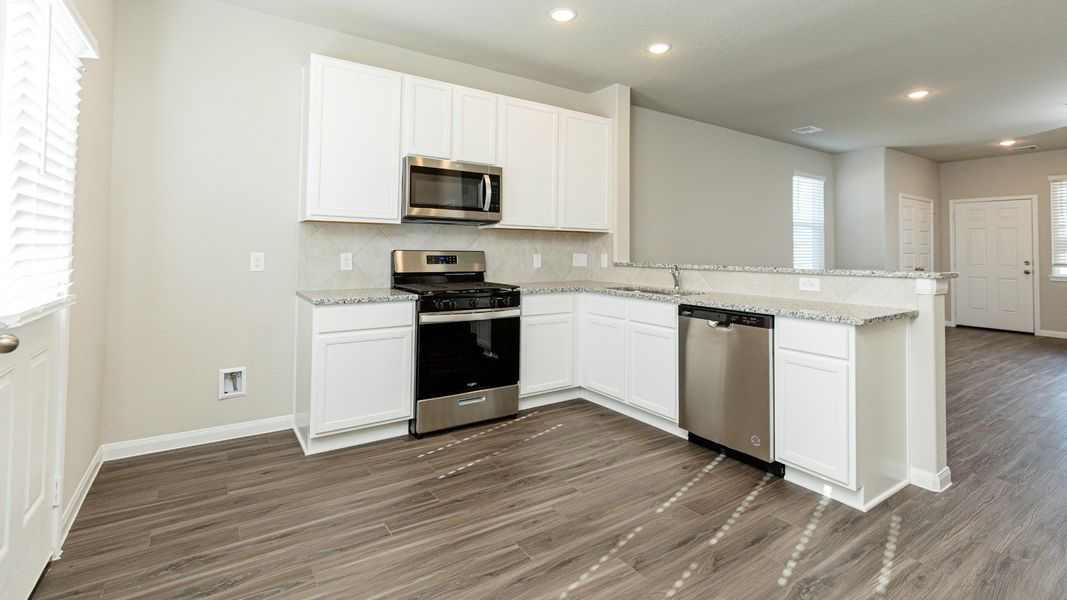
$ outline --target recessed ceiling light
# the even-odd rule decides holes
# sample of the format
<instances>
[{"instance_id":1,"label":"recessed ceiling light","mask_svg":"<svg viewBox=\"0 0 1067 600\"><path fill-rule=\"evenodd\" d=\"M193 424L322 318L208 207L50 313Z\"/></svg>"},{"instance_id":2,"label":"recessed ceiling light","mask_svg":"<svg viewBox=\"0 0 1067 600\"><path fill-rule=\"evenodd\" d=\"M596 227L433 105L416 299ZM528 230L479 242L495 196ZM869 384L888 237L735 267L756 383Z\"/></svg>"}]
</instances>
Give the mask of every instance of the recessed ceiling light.
<instances>
[{"instance_id":1,"label":"recessed ceiling light","mask_svg":"<svg viewBox=\"0 0 1067 600\"><path fill-rule=\"evenodd\" d=\"M551 10L549 13L550 18L558 22L567 22L576 18L576 11L573 9L564 7L560 7Z\"/></svg>"},{"instance_id":2,"label":"recessed ceiling light","mask_svg":"<svg viewBox=\"0 0 1067 600\"><path fill-rule=\"evenodd\" d=\"M915 90L907 94L907 98L916 100L925 98L930 94L930 90L919 89L921 90Z\"/></svg>"},{"instance_id":3,"label":"recessed ceiling light","mask_svg":"<svg viewBox=\"0 0 1067 600\"><path fill-rule=\"evenodd\" d=\"M1016 144L1016 140L1008 139L1005 140L1001 141L1000 140L999 145L1003 146L1008 147L1012 146Z\"/></svg>"},{"instance_id":4,"label":"recessed ceiling light","mask_svg":"<svg viewBox=\"0 0 1067 600\"><path fill-rule=\"evenodd\" d=\"M653 54L661 54L665 53L671 49L671 45L667 43L661 42L657 42L655 43L649 44L646 48L647 51Z\"/></svg>"},{"instance_id":5,"label":"recessed ceiling light","mask_svg":"<svg viewBox=\"0 0 1067 600\"><path fill-rule=\"evenodd\" d=\"M809 125L810 126L806 126L793 129L791 130L794 132L801 135L807 135L817 133L823 131L821 128Z\"/></svg>"}]
</instances>

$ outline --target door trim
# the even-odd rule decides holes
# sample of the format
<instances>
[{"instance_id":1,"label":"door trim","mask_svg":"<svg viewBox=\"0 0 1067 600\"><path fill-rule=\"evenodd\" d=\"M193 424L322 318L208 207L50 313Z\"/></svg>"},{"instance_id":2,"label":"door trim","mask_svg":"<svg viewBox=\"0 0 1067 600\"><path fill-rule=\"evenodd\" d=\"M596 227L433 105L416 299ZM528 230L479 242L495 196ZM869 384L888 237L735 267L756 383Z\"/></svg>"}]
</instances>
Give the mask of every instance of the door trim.
<instances>
[{"instance_id":1,"label":"door trim","mask_svg":"<svg viewBox=\"0 0 1067 600\"><path fill-rule=\"evenodd\" d=\"M1041 314L1040 289L1038 273L1040 262L1039 221L1038 196L1030 194L1022 195L953 199L949 201L949 237L950 271L957 271L955 251L956 240L955 221L956 208L958 204L1012 200L1025 200L1030 202L1032 221L1032 238L1033 276L1031 281L1033 289L1033 314L1034 336L1041 330ZM951 319L947 319L948 322L956 323L958 295L956 279L949 280L951 299Z\"/></svg>"},{"instance_id":2,"label":"door trim","mask_svg":"<svg viewBox=\"0 0 1067 600\"><path fill-rule=\"evenodd\" d=\"M898 266L903 264L903 207L902 202L905 198L916 201L925 202L929 205L931 222L930 227L931 270L936 270L938 254L937 249L937 241L939 237L937 234L938 214L936 202L932 199L913 194L905 193L899 193L898 198ZM901 265L900 270L904 270Z\"/></svg>"}]
</instances>

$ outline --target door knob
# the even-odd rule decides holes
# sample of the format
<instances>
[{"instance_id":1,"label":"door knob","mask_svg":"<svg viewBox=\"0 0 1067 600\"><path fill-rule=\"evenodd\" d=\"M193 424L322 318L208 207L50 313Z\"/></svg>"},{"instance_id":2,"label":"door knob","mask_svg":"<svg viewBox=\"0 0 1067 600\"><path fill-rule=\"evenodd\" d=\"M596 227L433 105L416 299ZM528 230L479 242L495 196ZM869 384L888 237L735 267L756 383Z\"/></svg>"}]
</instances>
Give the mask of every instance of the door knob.
<instances>
[{"instance_id":1,"label":"door knob","mask_svg":"<svg viewBox=\"0 0 1067 600\"><path fill-rule=\"evenodd\" d=\"M5 334L0 336L0 354L4 354L13 352L18 348L20 341L16 335Z\"/></svg>"},{"instance_id":2,"label":"door knob","mask_svg":"<svg viewBox=\"0 0 1067 600\"><path fill-rule=\"evenodd\" d=\"M1027 269L1023 271L1025 275L1029 275L1031 274L1031 270Z\"/></svg>"},{"instance_id":3,"label":"door knob","mask_svg":"<svg viewBox=\"0 0 1067 600\"><path fill-rule=\"evenodd\" d=\"M1029 266L1031 265L1031 261L1029 260L1025 260L1024 263L1025 266Z\"/></svg>"}]
</instances>

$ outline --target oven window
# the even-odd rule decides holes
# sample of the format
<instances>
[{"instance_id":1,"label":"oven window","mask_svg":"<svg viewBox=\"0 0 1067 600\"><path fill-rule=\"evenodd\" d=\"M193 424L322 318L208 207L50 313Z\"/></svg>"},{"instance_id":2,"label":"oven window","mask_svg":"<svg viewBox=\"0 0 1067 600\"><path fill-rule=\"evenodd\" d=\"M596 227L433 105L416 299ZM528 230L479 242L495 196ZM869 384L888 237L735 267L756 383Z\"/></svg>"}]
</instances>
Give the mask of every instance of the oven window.
<instances>
[{"instance_id":1,"label":"oven window","mask_svg":"<svg viewBox=\"0 0 1067 600\"><path fill-rule=\"evenodd\" d=\"M410 166L409 203L412 207L472 211L482 211L484 199L484 178L481 174L460 172L421 166Z\"/></svg>"},{"instance_id":2,"label":"oven window","mask_svg":"<svg viewBox=\"0 0 1067 600\"><path fill-rule=\"evenodd\" d=\"M483 321L424 324L419 325L417 399L424 399L517 384L519 376L519 352L520 320L517 316Z\"/></svg>"}]
</instances>

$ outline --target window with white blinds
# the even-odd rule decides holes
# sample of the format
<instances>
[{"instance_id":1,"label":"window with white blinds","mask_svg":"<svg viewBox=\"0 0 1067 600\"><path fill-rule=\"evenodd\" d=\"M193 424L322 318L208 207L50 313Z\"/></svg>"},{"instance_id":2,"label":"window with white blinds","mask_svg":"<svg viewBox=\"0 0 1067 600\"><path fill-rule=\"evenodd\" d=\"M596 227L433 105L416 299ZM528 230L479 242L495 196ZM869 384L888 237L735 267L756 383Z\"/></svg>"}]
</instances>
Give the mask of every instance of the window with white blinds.
<instances>
[{"instance_id":1,"label":"window with white blinds","mask_svg":"<svg viewBox=\"0 0 1067 600\"><path fill-rule=\"evenodd\" d=\"M825 229L824 182L823 178L800 175L794 175L793 180L793 246L794 268L803 269L825 269Z\"/></svg>"},{"instance_id":2,"label":"window with white blinds","mask_svg":"<svg viewBox=\"0 0 1067 600\"><path fill-rule=\"evenodd\" d=\"M1052 277L1067 279L1067 175L1060 176L1050 177L1051 187L1051 208L1052 216L1051 220L1052 236Z\"/></svg>"},{"instance_id":3,"label":"window with white blinds","mask_svg":"<svg viewBox=\"0 0 1067 600\"><path fill-rule=\"evenodd\" d=\"M75 167L82 57L96 57L94 46L77 15L64 0L3 0L6 5L3 16L2 43L3 64L0 85L0 180L4 193L0 203L0 320L11 319L64 299L69 295L72 261Z\"/></svg>"}]
</instances>

